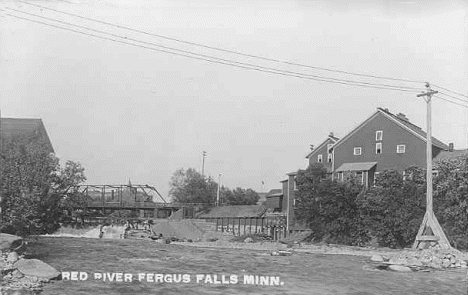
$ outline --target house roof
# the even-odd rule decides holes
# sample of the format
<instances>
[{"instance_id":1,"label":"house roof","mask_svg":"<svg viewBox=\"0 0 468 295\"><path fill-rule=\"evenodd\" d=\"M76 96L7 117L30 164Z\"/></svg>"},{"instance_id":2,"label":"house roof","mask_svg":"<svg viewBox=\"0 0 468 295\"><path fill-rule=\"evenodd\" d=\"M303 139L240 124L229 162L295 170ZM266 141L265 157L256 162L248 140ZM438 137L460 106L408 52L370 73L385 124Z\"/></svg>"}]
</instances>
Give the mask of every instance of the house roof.
<instances>
[{"instance_id":1,"label":"house roof","mask_svg":"<svg viewBox=\"0 0 468 295\"><path fill-rule=\"evenodd\" d=\"M330 140L334 143L333 144L337 142L340 139L332 135L329 135L325 140L310 152L305 158L309 158L310 157L316 152L320 149Z\"/></svg>"},{"instance_id":2,"label":"house roof","mask_svg":"<svg viewBox=\"0 0 468 295\"><path fill-rule=\"evenodd\" d=\"M378 162L357 162L353 163L343 163L335 172L354 171L367 171L374 167L377 163Z\"/></svg>"},{"instance_id":3,"label":"house roof","mask_svg":"<svg viewBox=\"0 0 468 295\"><path fill-rule=\"evenodd\" d=\"M467 155L468 155L468 149L463 149L461 150L446 151L442 151L434 158L434 162L445 160L458 157L458 156Z\"/></svg>"},{"instance_id":4,"label":"house roof","mask_svg":"<svg viewBox=\"0 0 468 295\"><path fill-rule=\"evenodd\" d=\"M274 196L278 194L281 194L282 196L282 189L271 189L266 196L267 197Z\"/></svg>"},{"instance_id":5,"label":"house roof","mask_svg":"<svg viewBox=\"0 0 468 295\"><path fill-rule=\"evenodd\" d=\"M393 114L386 109L379 108L380 111L389 116L394 120L399 122L399 123L404 125L407 128L421 136L426 141L427 137L427 133L424 131L418 126L404 119ZM446 144L434 137L432 137L432 144L437 147L441 148L443 150L448 150L448 145Z\"/></svg>"},{"instance_id":6,"label":"house roof","mask_svg":"<svg viewBox=\"0 0 468 295\"><path fill-rule=\"evenodd\" d=\"M265 206L251 205L233 205L231 206L222 206L210 208L207 212L203 212L196 217L200 218L233 217L261 217L265 213L267 209Z\"/></svg>"},{"instance_id":7,"label":"house roof","mask_svg":"<svg viewBox=\"0 0 468 295\"><path fill-rule=\"evenodd\" d=\"M334 149L340 145L364 126L371 120L377 116L378 114L382 114L386 117L417 137L426 142L426 138L427 136L426 132L416 125L412 124L407 120L401 118L393 114L386 109L381 108L377 108L377 111L375 112L368 118L342 138L334 144ZM438 147L443 150L448 150L448 145L447 145L436 138L432 136L432 145Z\"/></svg>"},{"instance_id":8,"label":"house roof","mask_svg":"<svg viewBox=\"0 0 468 295\"><path fill-rule=\"evenodd\" d=\"M42 119L20 118L1 118L0 125L1 132L0 135L2 137L10 137L28 135L33 134L37 132L42 132L47 143L52 152L54 152L53 147L45 129Z\"/></svg>"}]
</instances>

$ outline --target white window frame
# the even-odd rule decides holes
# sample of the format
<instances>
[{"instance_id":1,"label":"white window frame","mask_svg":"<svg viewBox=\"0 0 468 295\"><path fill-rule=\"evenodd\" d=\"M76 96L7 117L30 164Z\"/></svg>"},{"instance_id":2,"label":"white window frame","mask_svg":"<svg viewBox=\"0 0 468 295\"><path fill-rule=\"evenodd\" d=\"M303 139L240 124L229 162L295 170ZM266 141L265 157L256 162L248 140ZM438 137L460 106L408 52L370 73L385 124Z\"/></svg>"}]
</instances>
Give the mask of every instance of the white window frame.
<instances>
[{"instance_id":1,"label":"white window frame","mask_svg":"<svg viewBox=\"0 0 468 295\"><path fill-rule=\"evenodd\" d=\"M333 154L332 153L328 153L327 161L328 163L332 163L333 158Z\"/></svg>"},{"instance_id":2,"label":"white window frame","mask_svg":"<svg viewBox=\"0 0 468 295\"><path fill-rule=\"evenodd\" d=\"M333 146L333 144L327 144L327 153L330 153L330 150Z\"/></svg>"},{"instance_id":3,"label":"white window frame","mask_svg":"<svg viewBox=\"0 0 468 295\"><path fill-rule=\"evenodd\" d=\"M399 154L407 153L406 152L406 145L404 144L399 144L401 145L397 145L397 151L395 151ZM403 149L401 150L400 148L402 147Z\"/></svg>"},{"instance_id":4,"label":"white window frame","mask_svg":"<svg viewBox=\"0 0 468 295\"><path fill-rule=\"evenodd\" d=\"M378 130L377 132L376 130L376 136L375 140L378 141L382 141L383 139L383 132L382 130Z\"/></svg>"},{"instance_id":5,"label":"white window frame","mask_svg":"<svg viewBox=\"0 0 468 295\"><path fill-rule=\"evenodd\" d=\"M362 147L354 147L353 154L356 155L361 155L362 153Z\"/></svg>"},{"instance_id":6,"label":"white window frame","mask_svg":"<svg viewBox=\"0 0 468 295\"><path fill-rule=\"evenodd\" d=\"M297 190L297 188L296 175L293 179L293 190Z\"/></svg>"},{"instance_id":7,"label":"white window frame","mask_svg":"<svg viewBox=\"0 0 468 295\"><path fill-rule=\"evenodd\" d=\"M375 149L376 154L382 154L383 151L382 146L382 142L378 142L377 144L376 142ZM380 150L380 152L377 151Z\"/></svg>"},{"instance_id":8,"label":"white window frame","mask_svg":"<svg viewBox=\"0 0 468 295\"><path fill-rule=\"evenodd\" d=\"M323 163L323 155L321 154L319 154L317 159L318 163Z\"/></svg>"}]
</instances>

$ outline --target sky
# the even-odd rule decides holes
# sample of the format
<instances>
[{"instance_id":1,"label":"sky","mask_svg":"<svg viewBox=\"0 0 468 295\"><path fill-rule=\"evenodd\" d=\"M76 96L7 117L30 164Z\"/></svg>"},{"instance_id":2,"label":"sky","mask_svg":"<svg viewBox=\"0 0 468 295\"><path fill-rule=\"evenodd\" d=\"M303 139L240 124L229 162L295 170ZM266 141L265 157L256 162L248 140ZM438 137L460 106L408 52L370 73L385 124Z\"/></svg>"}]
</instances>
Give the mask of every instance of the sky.
<instances>
[{"instance_id":1,"label":"sky","mask_svg":"<svg viewBox=\"0 0 468 295\"><path fill-rule=\"evenodd\" d=\"M205 173L231 188L239 186L265 192L279 187L287 173L303 168L311 145L319 145L330 132L341 138L367 118L379 107L406 114L410 121L425 129L426 102L415 95L425 90L423 80L468 96L468 3L460 1L392 1L226 0L215 1L201 0L29 0L36 7L19 1L0 0L0 108L2 117L42 118L57 155L60 159L80 162L84 166L88 184L124 184L129 182L154 185L164 196L168 195L170 178L178 168L202 168L202 151L206 151ZM433 97L433 135L446 143L453 142L456 148L468 147L468 108ZM225 65L154 50L155 46L163 46L260 67L338 79L412 87L409 92L353 86L275 74ZM157 37L152 34L266 58L334 70L419 81L419 83L376 79L269 61ZM142 41L138 47L29 21L38 21L124 42ZM145 32L140 33L84 19L91 18ZM460 100L441 95L444 99L467 105ZM107 32L113 35L105 35L85 28ZM445 93L463 99L468 99L445 91ZM58 11L76 14L79 18Z\"/></svg>"}]
</instances>

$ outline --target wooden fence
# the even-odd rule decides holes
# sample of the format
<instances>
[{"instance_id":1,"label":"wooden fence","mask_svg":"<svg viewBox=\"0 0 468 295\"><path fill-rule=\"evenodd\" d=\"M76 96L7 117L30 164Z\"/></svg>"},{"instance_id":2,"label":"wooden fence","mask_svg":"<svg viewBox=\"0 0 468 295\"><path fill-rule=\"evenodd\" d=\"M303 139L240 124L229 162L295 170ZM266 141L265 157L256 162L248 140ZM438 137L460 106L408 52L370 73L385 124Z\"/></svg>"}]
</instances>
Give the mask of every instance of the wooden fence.
<instances>
[{"instance_id":1,"label":"wooden fence","mask_svg":"<svg viewBox=\"0 0 468 295\"><path fill-rule=\"evenodd\" d=\"M252 217L211 217L202 219L208 222L216 223L216 231L231 233L235 236L239 236L251 234L257 234L261 233L269 236L275 241L287 236L286 222L285 218Z\"/></svg>"}]
</instances>

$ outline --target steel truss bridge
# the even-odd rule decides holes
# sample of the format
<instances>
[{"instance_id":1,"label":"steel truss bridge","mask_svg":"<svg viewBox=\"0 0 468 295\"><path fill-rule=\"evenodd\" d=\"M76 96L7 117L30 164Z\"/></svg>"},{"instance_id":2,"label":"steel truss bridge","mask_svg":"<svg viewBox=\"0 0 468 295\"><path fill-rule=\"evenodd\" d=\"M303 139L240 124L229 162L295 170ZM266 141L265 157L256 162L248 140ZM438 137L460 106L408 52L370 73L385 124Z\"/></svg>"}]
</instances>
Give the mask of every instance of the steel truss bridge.
<instances>
[{"instance_id":1,"label":"steel truss bridge","mask_svg":"<svg viewBox=\"0 0 468 295\"><path fill-rule=\"evenodd\" d=\"M176 211L182 208L193 208L202 204L195 204L167 202L154 186L144 185L139 184L113 185L103 184L105 185L78 185L73 188L74 191L80 193L86 197L86 207L89 209L96 209L105 211L128 210L139 211L141 217L147 217L166 218Z\"/></svg>"}]
</instances>

